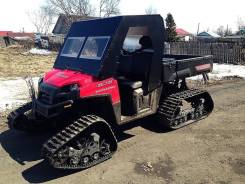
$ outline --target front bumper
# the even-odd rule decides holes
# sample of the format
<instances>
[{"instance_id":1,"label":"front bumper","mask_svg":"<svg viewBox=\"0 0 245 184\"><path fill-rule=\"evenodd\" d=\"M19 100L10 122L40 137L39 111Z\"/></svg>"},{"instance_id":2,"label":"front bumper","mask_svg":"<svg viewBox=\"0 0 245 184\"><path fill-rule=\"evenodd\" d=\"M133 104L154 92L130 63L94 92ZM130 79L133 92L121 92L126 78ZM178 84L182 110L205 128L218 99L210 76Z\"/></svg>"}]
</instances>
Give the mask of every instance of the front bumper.
<instances>
[{"instance_id":1,"label":"front bumper","mask_svg":"<svg viewBox=\"0 0 245 184\"><path fill-rule=\"evenodd\" d=\"M75 100L79 99L79 88L72 88L71 90L71 86L64 86L60 88L53 86L50 85L46 83L43 82L39 84L39 90L37 98L34 104L35 112L47 118L51 118L60 115L66 108L71 106Z\"/></svg>"},{"instance_id":2,"label":"front bumper","mask_svg":"<svg viewBox=\"0 0 245 184\"><path fill-rule=\"evenodd\" d=\"M69 100L59 103L50 105L46 104L43 103L37 100L35 102L35 112L42 115L43 116L47 118L51 118L59 115L63 112L66 107L68 107L73 104L73 100Z\"/></svg>"}]
</instances>

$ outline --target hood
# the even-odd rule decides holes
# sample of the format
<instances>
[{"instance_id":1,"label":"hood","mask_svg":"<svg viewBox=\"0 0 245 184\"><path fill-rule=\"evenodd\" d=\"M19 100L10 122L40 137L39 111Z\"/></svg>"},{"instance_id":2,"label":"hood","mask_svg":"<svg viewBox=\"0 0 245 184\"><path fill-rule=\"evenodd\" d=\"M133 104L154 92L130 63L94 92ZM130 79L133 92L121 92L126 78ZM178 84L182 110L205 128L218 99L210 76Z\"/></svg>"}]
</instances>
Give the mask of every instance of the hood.
<instances>
[{"instance_id":1,"label":"hood","mask_svg":"<svg viewBox=\"0 0 245 184\"><path fill-rule=\"evenodd\" d=\"M58 87L62 87L67 85L76 84L80 85L81 86L86 86L86 84L88 84L96 80L93 76L88 75L77 71L65 70L54 69L49 72L45 74L44 78L44 82L53 86Z\"/></svg>"}]
</instances>

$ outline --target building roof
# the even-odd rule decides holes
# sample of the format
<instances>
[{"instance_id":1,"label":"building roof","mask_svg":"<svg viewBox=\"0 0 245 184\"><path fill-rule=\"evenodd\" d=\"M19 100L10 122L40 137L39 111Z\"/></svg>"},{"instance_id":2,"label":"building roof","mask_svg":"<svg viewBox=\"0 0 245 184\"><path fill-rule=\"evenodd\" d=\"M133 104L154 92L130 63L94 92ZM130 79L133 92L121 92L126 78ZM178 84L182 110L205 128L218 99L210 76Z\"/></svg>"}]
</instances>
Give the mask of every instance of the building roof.
<instances>
[{"instance_id":1,"label":"building roof","mask_svg":"<svg viewBox=\"0 0 245 184\"><path fill-rule=\"evenodd\" d=\"M9 36L14 38L19 37L27 37L34 38L34 33L20 32L13 32L8 35Z\"/></svg>"},{"instance_id":2,"label":"building roof","mask_svg":"<svg viewBox=\"0 0 245 184\"><path fill-rule=\"evenodd\" d=\"M219 38L222 37L217 34L213 32L209 31L204 31L202 32L197 35L198 37L211 38Z\"/></svg>"},{"instance_id":3,"label":"building roof","mask_svg":"<svg viewBox=\"0 0 245 184\"><path fill-rule=\"evenodd\" d=\"M183 37L191 35L190 33L181 28L176 28L176 32L178 36Z\"/></svg>"},{"instance_id":4,"label":"building roof","mask_svg":"<svg viewBox=\"0 0 245 184\"><path fill-rule=\"evenodd\" d=\"M93 19L97 18L98 17L83 16L71 15L67 16L69 15L60 14L56 23L52 32L54 34L67 34L68 31L72 23L76 21L86 20Z\"/></svg>"},{"instance_id":5,"label":"building roof","mask_svg":"<svg viewBox=\"0 0 245 184\"><path fill-rule=\"evenodd\" d=\"M34 33L20 32L5 31L0 31L0 36L3 36L1 37L5 36L9 36L14 38L17 37L27 37L34 38Z\"/></svg>"},{"instance_id":6,"label":"building roof","mask_svg":"<svg viewBox=\"0 0 245 184\"><path fill-rule=\"evenodd\" d=\"M245 35L245 29L240 29L237 33L237 35Z\"/></svg>"},{"instance_id":7,"label":"building roof","mask_svg":"<svg viewBox=\"0 0 245 184\"><path fill-rule=\"evenodd\" d=\"M12 33L14 32L10 31L0 31L0 36L7 36Z\"/></svg>"},{"instance_id":8,"label":"building roof","mask_svg":"<svg viewBox=\"0 0 245 184\"><path fill-rule=\"evenodd\" d=\"M245 34L244 36L242 35L230 35L228 36L223 37L225 38L232 39L236 39L245 38Z\"/></svg>"}]
</instances>

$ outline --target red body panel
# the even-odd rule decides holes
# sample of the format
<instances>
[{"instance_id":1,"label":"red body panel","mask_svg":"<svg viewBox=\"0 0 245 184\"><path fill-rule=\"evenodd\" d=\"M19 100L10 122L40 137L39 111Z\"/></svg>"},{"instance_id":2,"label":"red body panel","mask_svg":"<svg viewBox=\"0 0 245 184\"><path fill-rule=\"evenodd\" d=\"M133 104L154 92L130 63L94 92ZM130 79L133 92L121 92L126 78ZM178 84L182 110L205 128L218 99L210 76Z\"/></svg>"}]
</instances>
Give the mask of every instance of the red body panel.
<instances>
[{"instance_id":1,"label":"red body panel","mask_svg":"<svg viewBox=\"0 0 245 184\"><path fill-rule=\"evenodd\" d=\"M69 70L64 70L54 69L44 75L44 82L53 86L55 86L60 88L69 85L74 84L78 84L80 89L80 98L89 97L103 95L110 95L112 100L113 105L114 104L120 102L120 98L117 80L116 80L112 78L106 79L101 81L92 76L80 72Z\"/></svg>"}]
</instances>

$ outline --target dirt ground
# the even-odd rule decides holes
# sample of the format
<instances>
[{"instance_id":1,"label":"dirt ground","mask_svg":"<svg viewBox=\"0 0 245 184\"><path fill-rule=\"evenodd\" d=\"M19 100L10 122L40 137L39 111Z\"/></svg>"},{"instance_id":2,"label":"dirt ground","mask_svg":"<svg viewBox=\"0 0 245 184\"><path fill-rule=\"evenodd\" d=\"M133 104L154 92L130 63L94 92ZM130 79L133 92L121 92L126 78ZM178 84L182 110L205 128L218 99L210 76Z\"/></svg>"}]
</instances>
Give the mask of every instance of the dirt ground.
<instances>
[{"instance_id":1,"label":"dirt ground","mask_svg":"<svg viewBox=\"0 0 245 184\"><path fill-rule=\"evenodd\" d=\"M28 54L27 51L29 51L19 46L13 46L11 47L4 48L0 47L0 78L7 78L24 77L27 75L34 76L38 76L48 70L52 68L56 55L56 53L52 53L52 54L48 56L36 55Z\"/></svg>"},{"instance_id":2,"label":"dirt ground","mask_svg":"<svg viewBox=\"0 0 245 184\"><path fill-rule=\"evenodd\" d=\"M245 80L222 83L207 87L213 98L215 103L215 108L212 114L206 119L178 130L169 132L159 127L153 118L149 118L136 122L125 127L125 133L118 137L119 147L113 158L99 165L89 169L81 171L66 171L53 169L45 162L41 159L40 152L41 144L51 135L36 135L21 133L16 131L10 130L2 124L6 121L4 114L1 115L1 131L0 139L1 143L0 152L0 183L9 183L13 184L26 183L80 183L87 184L91 183L144 184L154 183L169 184L175 183L182 184L241 184L245 183Z\"/></svg>"}]
</instances>

